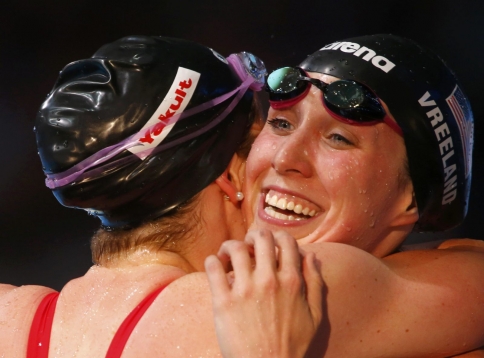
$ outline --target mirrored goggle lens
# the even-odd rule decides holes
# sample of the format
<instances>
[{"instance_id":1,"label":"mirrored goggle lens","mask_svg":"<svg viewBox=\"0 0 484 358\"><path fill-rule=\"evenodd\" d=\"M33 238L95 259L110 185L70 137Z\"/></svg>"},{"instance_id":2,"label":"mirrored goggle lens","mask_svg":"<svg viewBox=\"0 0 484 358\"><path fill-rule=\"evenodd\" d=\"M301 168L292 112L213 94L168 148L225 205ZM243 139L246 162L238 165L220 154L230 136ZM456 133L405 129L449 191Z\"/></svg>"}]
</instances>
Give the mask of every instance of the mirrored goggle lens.
<instances>
[{"instance_id":1,"label":"mirrored goggle lens","mask_svg":"<svg viewBox=\"0 0 484 358\"><path fill-rule=\"evenodd\" d=\"M309 85L305 82L300 80L302 74L300 70L296 68L289 67L285 67L274 71L269 75L267 80L267 84L271 92L279 94L289 94L294 91L299 92L300 89L305 89Z\"/></svg>"},{"instance_id":2,"label":"mirrored goggle lens","mask_svg":"<svg viewBox=\"0 0 484 358\"><path fill-rule=\"evenodd\" d=\"M353 81L340 80L332 83L326 87L325 94L325 99L333 105L339 108L343 109L356 108L360 106L364 103L365 99L365 94L363 89L360 85Z\"/></svg>"},{"instance_id":3,"label":"mirrored goggle lens","mask_svg":"<svg viewBox=\"0 0 484 358\"><path fill-rule=\"evenodd\" d=\"M324 92L324 100L327 107L333 112L346 118L361 122L369 122L377 120L381 120L385 116L385 112L377 97L367 88L363 85L354 81L348 80L340 80L334 82L327 86Z\"/></svg>"}]
</instances>

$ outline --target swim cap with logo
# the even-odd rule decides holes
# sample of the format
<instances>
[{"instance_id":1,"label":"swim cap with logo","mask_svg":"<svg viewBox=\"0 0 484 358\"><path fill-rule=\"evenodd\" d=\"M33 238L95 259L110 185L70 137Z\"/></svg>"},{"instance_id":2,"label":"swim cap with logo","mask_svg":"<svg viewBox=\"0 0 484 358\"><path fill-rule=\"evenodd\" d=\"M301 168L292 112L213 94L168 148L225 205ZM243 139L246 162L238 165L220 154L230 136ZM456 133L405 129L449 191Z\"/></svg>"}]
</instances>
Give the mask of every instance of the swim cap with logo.
<instances>
[{"instance_id":1,"label":"swim cap with logo","mask_svg":"<svg viewBox=\"0 0 484 358\"><path fill-rule=\"evenodd\" d=\"M191 198L221 175L252 125L249 115L252 103L252 89L259 90L262 86L265 70L261 61L249 53L242 53L225 58L208 47L189 41L163 37L129 36L103 46L89 59L73 62L63 69L52 91L42 105L36 120L36 135L39 154L47 177L46 182L58 200L65 206L84 209L100 218L105 228L128 228L159 217Z\"/></svg>"},{"instance_id":2,"label":"swim cap with logo","mask_svg":"<svg viewBox=\"0 0 484 358\"><path fill-rule=\"evenodd\" d=\"M318 72L345 79L351 79L364 83L370 88L385 102L396 121L403 131L409 166L419 212L419 219L414 229L420 231L439 231L453 228L462 222L467 212L471 178L473 135L473 116L469 102L451 69L435 54L410 40L392 35L373 35L352 38L332 43L314 53L301 63L300 67L309 72Z\"/></svg>"}]
</instances>

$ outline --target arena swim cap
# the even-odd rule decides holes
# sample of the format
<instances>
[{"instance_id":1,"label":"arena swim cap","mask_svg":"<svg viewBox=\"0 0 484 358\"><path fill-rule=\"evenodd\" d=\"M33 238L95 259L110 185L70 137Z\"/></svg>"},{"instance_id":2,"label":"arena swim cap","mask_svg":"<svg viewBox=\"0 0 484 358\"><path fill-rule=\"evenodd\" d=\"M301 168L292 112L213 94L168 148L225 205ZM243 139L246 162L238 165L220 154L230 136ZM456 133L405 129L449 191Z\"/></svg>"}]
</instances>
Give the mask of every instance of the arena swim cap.
<instances>
[{"instance_id":1,"label":"arena swim cap","mask_svg":"<svg viewBox=\"0 0 484 358\"><path fill-rule=\"evenodd\" d=\"M396 121L403 131L409 166L419 212L419 219L415 227L416 231L439 231L453 228L462 222L467 212L471 178L473 135L473 116L469 102L451 69L435 54L410 40L392 35L373 35L352 38L332 43L320 49L301 63L300 67L309 72L323 73L344 79L351 79L364 83L370 88L385 102Z\"/></svg>"},{"instance_id":2,"label":"arena swim cap","mask_svg":"<svg viewBox=\"0 0 484 358\"><path fill-rule=\"evenodd\" d=\"M259 90L263 85L265 70L264 64L257 57L245 52L225 58L208 47L189 41L163 37L129 36L103 46L89 59L73 62L63 69L52 91L42 105L36 119L36 135L39 154L47 177L46 182L60 203L66 206L84 209L100 218L104 227L109 229L134 227L145 221L155 219L175 208L195 195L221 175L252 125L249 114L252 103L252 92L246 89Z\"/></svg>"}]
</instances>

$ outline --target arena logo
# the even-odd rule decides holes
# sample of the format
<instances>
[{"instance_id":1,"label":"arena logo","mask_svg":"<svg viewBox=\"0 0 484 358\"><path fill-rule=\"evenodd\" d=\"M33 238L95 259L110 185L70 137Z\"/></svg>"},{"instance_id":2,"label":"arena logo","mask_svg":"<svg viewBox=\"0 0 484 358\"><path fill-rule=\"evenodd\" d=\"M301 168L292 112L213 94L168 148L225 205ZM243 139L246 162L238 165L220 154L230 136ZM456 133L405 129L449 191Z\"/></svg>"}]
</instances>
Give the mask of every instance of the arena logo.
<instances>
[{"instance_id":1,"label":"arena logo","mask_svg":"<svg viewBox=\"0 0 484 358\"><path fill-rule=\"evenodd\" d=\"M367 62L371 60L371 64L376 67L387 73L395 67L395 64L389 60L385 57L377 55L375 51L366 47L353 42L335 42L324 47L319 50L339 50L346 53L353 53L354 56L360 57Z\"/></svg>"},{"instance_id":2,"label":"arena logo","mask_svg":"<svg viewBox=\"0 0 484 358\"><path fill-rule=\"evenodd\" d=\"M429 92L427 91L418 101L422 107L434 107L425 113L429 119L432 126L439 145L440 152L444 174L444 188L443 192L442 205L449 204L456 198L457 194L457 166L455 163L454 150L454 146L448 125L445 121L441 111L434 100L432 100Z\"/></svg>"},{"instance_id":3,"label":"arena logo","mask_svg":"<svg viewBox=\"0 0 484 358\"><path fill-rule=\"evenodd\" d=\"M197 86L200 77L200 73L181 67L179 67L175 78L170 89L157 109L139 132L141 136L139 137L137 146L127 149L142 159L149 155L150 149L154 148L162 142L170 132L174 126L176 122L169 120L174 116L183 112L190 101Z\"/></svg>"}]
</instances>

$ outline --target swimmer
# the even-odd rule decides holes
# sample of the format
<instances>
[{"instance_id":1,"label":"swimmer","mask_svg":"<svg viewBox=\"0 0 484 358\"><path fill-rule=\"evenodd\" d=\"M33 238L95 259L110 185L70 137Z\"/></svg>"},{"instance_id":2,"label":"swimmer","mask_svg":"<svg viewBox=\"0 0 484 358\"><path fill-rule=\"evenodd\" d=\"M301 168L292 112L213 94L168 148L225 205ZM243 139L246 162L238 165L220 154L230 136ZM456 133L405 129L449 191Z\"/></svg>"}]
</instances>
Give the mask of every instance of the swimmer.
<instances>
[{"instance_id":1,"label":"swimmer","mask_svg":"<svg viewBox=\"0 0 484 358\"><path fill-rule=\"evenodd\" d=\"M58 293L46 287L0 285L0 302L1 332L0 353L10 356L44 357L51 356L100 357L213 356L218 352L206 278L202 272L204 259L219 249L221 242L234 237L243 237L246 231L240 209L241 184L238 175L258 126L258 108L252 93L262 88L266 67L257 57L245 52L224 57L208 47L187 41L163 37L131 36L103 46L89 59L74 62L65 67L48 97L41 106L36 122L37 146L47 178L46 183L61 204L82 209L101 219L103 229L92 240L94 266L83 276L71 281Z\"/></svg>"},{"instance_id":2,"label":"swimmer","mask_svg":"<svg viewBox=\"0 0 484 358\"><path fill-rule=\"evenodd\" d=\"M59 295L47 288L2 286L0 315L9 323L2 327L1 351L24 356L29 342L45 351L50 341L50 355L103 356L114 351L119 356L216 356L220 353L215 332L208 281L202 270L204 259L218 251L222 243L232 238L243 240L247 226L239 206L244 201L242 191L245 168L244 149L250 146L250 132L257 132L248 115L251 106L250 93L242 94L244 85L260 82L261 62L242 55L242 66L251 69L236 76L233 62L220 56L203 46L172 39L135 36L103 46L91 59L73 63L65 68L51 94L42 106L36 122L38 146L49 186L62 204L86 210L101 219L103 227L92 240L94 266L82 277L68 283ZM431 285L411 284L420 278L427 283L425 273L416 274L408 262L380 271L380 261L359 249L337 243L326 244L318 260L334 270L325 273L324 286L332 297L348 297L347 287L351 287L351 304L345 307L368 312L376 303L368 294L368 288L383 301L398 288L402 300L414 302L437 295L436 300L449 297L449 290L437 290ZM439 329L448 329L480 303L474 295L465 298L469 306L459 307L452 301L445 315L424 305L413 305L383 313L379 322L381 330L395 335L402 330L393 322L424 314L444 319L431 331L408 335L404 352L415 356L423 351L417 343L426 338L427 352L440 344L433 339ZM471 349L478 339L470 332L466 348L462 348L462 341L450 340L445 348L456 352ZM37 339L30 322L37 324L43 316L52 327L52 335L48 329ZM382 340L377 348L394 357L402 347ZM200 78L176 78L180 67L200 73ZM291 299L302 307L312 307L296 289ZM318 311L309 309L312 315L306 315L309 327L317 325ZM340 313L322 309L320 315L324 323ZM351 320L353 332L366 327L362 319ZM311 276L304 272L298 277L298 288L309 287L303 281ZM461 279L450 274L445 278L450 284L463 284ZM287 327L297 331L291 316L285 316ZM466 284L473 288L483 281L471 278ZM473 261L468 259L458 267L464 271ZM154 149L148 145L160 138L164 139ZM368 270L374 272L372 276L354 275ZM448 266L448 257L441 257L438 262ZM196 82L197 86L189 101L189 90ZM300 259L303 267L317 267ZM256 243L260 234L251 233ZM280 348L283 352L303 351ZM451 256L455 262L461 257L457 254ZM228 110L227 120L220 119ZM481 318L476 310L475 320Z\"/></svg>"},{"instance_id":3,"label":"swimmer","mask_svg":"<svg viewBox=\"0 0 484 358\"><path fill-rule=\"evenodd\" d=\"M347 39L325 46L304 60L298 68L287 67L276 70L268 76L267 87L271 106L265 126L255 142L247 162L245 212L256 229L284 230L294 236L305 251L313 251L322 259L321 267L327 290L327 310L329 318L319 336L325 357L426 356L447 356L459 353L459 345L467 351L482 346L484 302L482 293L483 241L457 240L440 245L443 250L395 253L411 231L442 231L459 225L466 215L470 188L473 133L473 118L469 102L452 72L440 58L412 41L388 34ZM221 278L222 266L212 257L207 262L212 270L207 270L212 284L215 316L222 341L231 341L223 334L236 328L243 330L256 325L251 319L240 320L244 307L251 307L251 296L246 300L232 292L237 287L257 287L257 279L251 267L239 263L247 261L254 239L245 246L237 242L224 243L219 255L224 265L230 257L234 262L235 279L232 290ZM367 287L369 302L355 300L352 284L341 290L331 290L338 285L335 275L343 282L354 282ZM335 250L342 250L339 259L347 265L336 274L332 260ZM272 239L266 234L254 242L256 247L273 247ZM409 290L427 291L419 301L405 298ZM392 319L385 314L389 309L407 313ZM414 268L411 275L397 273L404 264ZM368 252L374 257L346 246L338 248L334 243L344 243ZM453 309L463 311L452 319L446 314ZM273 322L277 319L268 308L266 321ZM276 275L273 265L266 268L266 276ZM387 292L376 293L377 286L387 284ZM321 356L321 349L311 351L311 356ZM373 261L374 266L365 266L365 260ZM469 295L477 299L469 304ZM456 350L450 349L449 344L455 344Z\"/></svg>"}]
</instances>

